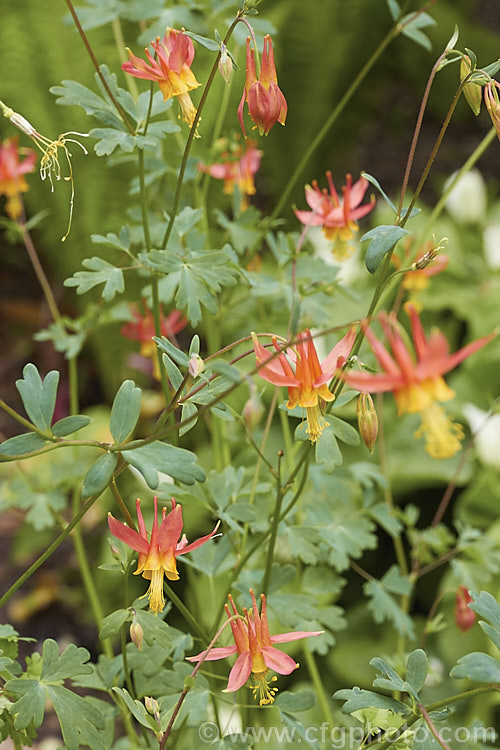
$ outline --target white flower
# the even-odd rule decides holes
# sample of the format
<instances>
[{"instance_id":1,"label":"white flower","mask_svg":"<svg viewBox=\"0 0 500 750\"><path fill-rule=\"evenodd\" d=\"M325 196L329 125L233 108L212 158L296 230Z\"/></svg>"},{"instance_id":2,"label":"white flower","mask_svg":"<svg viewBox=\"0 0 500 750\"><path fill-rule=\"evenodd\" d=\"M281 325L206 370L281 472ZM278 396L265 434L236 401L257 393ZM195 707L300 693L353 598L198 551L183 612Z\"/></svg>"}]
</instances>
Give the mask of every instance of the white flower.
<instances>
[{"instance_id":1,"label":"white flower","mask_svg":"<svg viewBox=\"0 0 500 750\"><path fill-rule=\"evenodd\" d=\"M486 184L480 173L477 169L472 169L461 177L448 196L446 200L446 207L451 216L460 224L477 223L483 220L485 216L487 199L486 188ZM457 173L456 172L445 182L445 189L454 179Z\"/></svg>"},{"instance_id":2,"label":"white flower","mask_svg":"<svg viewBox=\"0 0 500 750\"><path fill-rule=\"evenodd\" d=\"M471 404L466 404L463 408L464 414L469 423L471 430L475 435L474 444L477 456L482 463L486 465L492 466L500 470L500 414L493 414L488 416L488 413Z\"/></svg>"},{"instance_id":3,"label":"white flower","mask_svg":"<svg viewBox=\"0 0 500 750\"><path fill-rule=\"evenodd\" d=\"M496 270L500 269L500 223L499 223L489 225L483 232L483 249L486 261L488 265L492 270Z\"/></svg>"}]
</instances>

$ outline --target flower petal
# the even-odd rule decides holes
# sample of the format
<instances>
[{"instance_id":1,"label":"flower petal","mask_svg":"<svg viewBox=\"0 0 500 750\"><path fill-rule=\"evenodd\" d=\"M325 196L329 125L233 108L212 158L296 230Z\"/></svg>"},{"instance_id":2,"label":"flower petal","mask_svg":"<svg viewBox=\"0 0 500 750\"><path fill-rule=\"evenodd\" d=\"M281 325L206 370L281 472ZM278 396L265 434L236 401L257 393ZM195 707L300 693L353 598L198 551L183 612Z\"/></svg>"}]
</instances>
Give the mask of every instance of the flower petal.
<instances>
[{"instance_id":1,"label":"flower petal","mask_svg":"<svg viewBox=\"0 0 500 750\"><path fill-rule=\"evenodd\" d=\"M148 553L149 549L149 543L138 533L113 517L111 513L108 513L108 525L113 536L119 539L136 551L144 553Z\"/></svg>"},{"instance_id":2,"label":"flower petal","mask_svg":"<svg viewBox=\"0 0 500 750\"><path fill-rule=\"evenodd\" d=\"M251 672L251 659L250 652L246 651L239 656L230 672L227 688L222 692L234 692L243 686L250 676Z\"/></svg>"},{"instance_id":3,"label":"flower petal","mask_svg":"<svg viewBox=\"0 0 500 750\"><path fill-rule=\"evenodd\" d=\"M322 634L326 631L297 631L288 633L278 634L271 636L271 643L280 643L289 642L301 639L306 637L313 636L317 636Z\"/></svg>"},{"instance_id":4,"label":"flower petal","mask_svg":"<svg viewBox=\"0 0 500 750\"><path fill-rule=\"evenodd\" d=\"M210 661L215 660L222 659L237 653L237 649L235 645L231 646L212 648L209 652L207 656L205 656L207 653L207 649L196 656L186 657L187 660L191 662L198 662L205 658L205 661Z\"/></svg>"},{"instance_id":5,"label":"flower petal","mask_svg":"<svg viewBox=\"0 0 500 750\"><path fill-rule=\"evenodd\" d=\"M185 546L180 549L175 551L175 555L177 556L185 554L199 547L211 539L216 533L220 525L220 521L219 521L212 532Z\"/></svg>"},{"instance_id":6,"label":"flower petal","mask_svg":"<svg viewBox=\"0 0 500 750\"><path fill-rule=\"evenodd\" d=\"M266 666L279 674L289 674L299 666L292 657L271 646L262 647L262 652Z\"/></svg>"}]
</instances>

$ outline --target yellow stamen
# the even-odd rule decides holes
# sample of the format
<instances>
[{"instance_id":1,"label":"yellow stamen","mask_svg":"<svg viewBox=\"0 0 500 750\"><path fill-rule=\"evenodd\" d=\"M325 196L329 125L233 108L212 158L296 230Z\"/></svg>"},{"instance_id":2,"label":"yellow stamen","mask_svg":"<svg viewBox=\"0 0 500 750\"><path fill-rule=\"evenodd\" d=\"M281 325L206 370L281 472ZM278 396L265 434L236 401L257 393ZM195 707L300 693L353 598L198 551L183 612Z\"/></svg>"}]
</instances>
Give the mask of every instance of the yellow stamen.
<instances>
[{"instance_id":1,"label":"yellow stamen","mask_svg":"<svg viewBox=\"0 0 500 750\"><path fill-rule=\"evenodd\" d=\"M165 601L163 591L163 579L164 575L163 568L159 568L159 569L151 571L151 582L147 593L141 598L148 597L149 601L150 610L156 614L163 611L165 605Z\"/></svg>"},{"instance_id":2,"label":"yellow stamen","mask_svg":"<svg viewBox=\"0 0 500 750\"><path fill-rule=\"evenodd\" d=\"M421 412L422 423L420 427L413 435L418 438L424 435L426 439L425 449L431 457L438 459L442 459L451 457L459 451L464 434L462 427L458 424L449 419L442 407L435 402Z\"/></svg>"},{"instance_id":3,"label":"yellow stamen","mask_svg":"<svg viewBox=\"0 0 500 750\"><path fill-rule=\"evenodd\" d=\"M309 436L312 443L315 443L320 436L327 425L326 421L320 412L319 405L306 407L307 419L308 424L306 432Z\"/></svg>"},{"instance_id":4,"label":"yellow stamen","mask_svg":"<svg viewBox=\"0 0 500 750\"><path fill-rule=\"evenodd\" d=\"M253 692L253 696L255 700L259 699L259 706L268 705L274 702L276 693L278 692L278 687L269 687L269 683L274 682L278 679L275 675L268 679L269 670L265 670L267 671L251 674L256 681L256 684L250 686Z\"/></svg>"}]
</instances>

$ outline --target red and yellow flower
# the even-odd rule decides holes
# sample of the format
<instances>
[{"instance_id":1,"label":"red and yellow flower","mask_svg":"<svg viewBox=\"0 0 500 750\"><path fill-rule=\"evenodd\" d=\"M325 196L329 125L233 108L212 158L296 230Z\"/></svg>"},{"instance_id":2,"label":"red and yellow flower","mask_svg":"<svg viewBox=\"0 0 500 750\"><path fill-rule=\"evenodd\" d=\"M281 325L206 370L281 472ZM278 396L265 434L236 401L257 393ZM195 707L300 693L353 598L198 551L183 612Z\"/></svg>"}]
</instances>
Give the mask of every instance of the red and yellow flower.
<instances>
[{"instance_id":1,"label":"red and yellow flower","mask_svg":"<svg viewBox=\"0 0 500 750\"><path fill-rule=\"evenodd\" d=\"M247 101L249 114L259 131L259 135L267 135L277 121L284 126L287 114L287 102L277 83L277 79L272 42L270 35L265 35L259 78L257 79L255 60L255 51L251 45L250 37L247 38L246 55L246 77L244 90L238 109L238 118L244 135L246 136L243 118L244 105Z\"/></svg>"},{"instance_id":2,"label":"red and yellow flower","mask_svg":"<svg viewBox=\"0 0 500 750\"><path fill-rule=\"evenodd\" d=\"M35 170L36 154L32 149L18 147L18 137L5 140L0 146L0 195L4 195L7 199L5 209L9 217L15 221L20 218L22 211L21 193L27 191L28 187L24 175ZM25 155L24 161L20 162L20 155Z\"/></svg>"},{"instance_id":3,"label":"red and yellow flower","mask_svg":"<svg viewBox=\"0 0 500 750\"><path fill-rule=\"evenodd\" d=\"M476 621L476 613L468 605L474 601L466 586L460 585L456 591L455 606L454 610L455 622L457 626L462 632L466 632L472 628Z\"/></svg>"},{"instance_id":4,"label":"red and yellow flower","mask_svg":"<svg viewBox=\"0 0 500 750\"><path fill-rule=\"evenodd\" d=\"M356 221L369 213L374 207L376 198L372 195L369 203L360 206L370 183L362 176L353 186L351 174L346 174L346 185L342 187L343 199L340 198L335 188L331 172L327 170L326 174L330 193L326 188L321 191L316 180L310 185L306 185L305 190L306 201L312 210L295 210L296 215L300 222L308 226L321 226L326 239L333 241L333 255L337 260L342 261L352 253L354 248L350 243L358 228Z\"/></svg>"},{"instance_id":5,"label":"red and yellow flower","mask_svg":"<svg viewBox=\"0 0 500 750\"><path fill-rule=\"evenodd\" d=\"M245 143L245 147L239 146L231 153L226 151L222 155L223 161L208 165L199 164L197 168L213 177L224 181L223 191L226 195L233 193L236 185L242 195L242 208L246 208L247 204L246 196L254 195L256 191L254 177L260 166L262 151L256 148L255 141L248 139Z\"/></svg>"},{"instance_id":6,"label":"red and yellow flower","mask_svg":"<svg viewBox=\"0 0 500 750\"><path fill-rule=\"evenodd\" d=\"M358 390L372 393L392 391L400 415L407 413L420 413L422 421L421 426L415 433L415 437L426 436L426 451L434 458L447 458L453 456L460 448L463 435L462 427L449 419L438 402L448 401L455 395L453 390L447 385L442 376L490 341L495 334L488 335L471 343L451 355L447 340L440 331L434 330L427 339L415 305L407 304L406 308L409 315L415 355L409 351L404 341L394 314L381 313L379 319L390 347L392 355L371 330L366 320L362 325L366 337L383 371L379 373L357 372L339 372L339 376L349 385Z\"/></svg>"},{"instance_id":7,"label":"red and yellow flower","mask_svg":"<svg viewBox=\"0 0 500 750\"><path fill-rule=\"evenodd\" d=\"M209 540L217 533L219 522L211 533L189 544L185 535L180 538L183 526L182 509L176 502L174 498L171 499L171 512L167 514L167 508L162 508L162 521L159 527L158 522L157 498L155 495L154 500L154 516L152 529L149 540L140 506L140 499L136 499L136 508L139 533L120 522L108 512L108 523L111 533L130 547L139 553L138 563L135 575L141 574L145 578L151 581L148 591L145 595L149 600L151 612L157 613L163 610L165 603L163 591L163 580L165 575L168 580L178 580L179 576L177 571L176 558L197 548Z\"/></svg>"},{"instance_id":8,"label":"red and yellow flower","mask_svg":"<svg viewBox=\"0 0 500 750\"><path fill-rule=\"evenodd\" d=\"M287 406L290 410L297 406L306 408L308 426L306 431L313 443L317 441L326 426L326 421L321 412L322 403L333 401L335 397L330 391L327 384L334 376L339 365L339 360L344 360L349 356L355 337L354 327L336 344L325 359L320 363L309 328L299 334L296 346L281 351L275 339L272 342L279 355L271 355L260 343L254 332L252 336L257 363L259 367L258 373L262 378L275 385L287 387L289 397Z\"/></svg>"},{"instance_id":9,"label":"red and yellow flower","mask_svg":"<svg viewBox=\"0 0 500 750\"><path fill-rule=\"evenodd\" d=\"M151 359L153 363L153 376L160 381L160 376L156 345L153 339L155 335L155 325L153 315L150 309L144 305L144 314L141 313L137 304L128 305L132 315L132 320L123 325L121 329L121 334L127 338L141 342L140 351L141 356ZM182 330L188 323L187 319L179 310L173 310L166 316L160 315L160 331L162 336L170 339L174 339L176 334Z\"/></svg>"},{"instance_id":10,"label":"red and yellow flower","mask_svg":"<svg viewBox=\"0 0 500 750\"><path fill-rule=\"evenodd\" d=\"M255 681L251 687L255 698L259 698L259 705L266 705L274 702L274 696L278 689L269 685L276 680L276 676L270 677L270 670L283 675L289 674L300 666L293 658L275 648L273 644L293 641L308 637L321 635L324 631L298 631L270 636L267 618L266 599L265 595L261 593L261 611L259 615L254 592L250 590L253 605L250 611L243 607L243 616L230 622L235 645L212 649L187 659L192 662L197 662L204 658L208 661L222 659L237 653L238 657L230 672L226 692L234 692L241 688L252 675ZM228 618L240 615L230 594L229 599L231 610L226 603L225 610Z\"/></svg>"},{"instance_id":11,"label":"red and yellow flower","mask_svg":"<svg viewBox=\"0 0 500 750\"><path fill-rule=\"evenodd\" d=\"M156 60L146 47L145 51L148 62L136 56L127 48L129 60L122 65L123 70L135 77L150 80L157 82L162 93L165 101L173 97L177 97L181 108L182 118L191 128L196 115L196 110L188 92L201 85L196 79L190 67L193 61L195 52L192 40L181 31L168 28L162 40L159 36L151 45L156 55Z\"/></svg>"}]
</instances>

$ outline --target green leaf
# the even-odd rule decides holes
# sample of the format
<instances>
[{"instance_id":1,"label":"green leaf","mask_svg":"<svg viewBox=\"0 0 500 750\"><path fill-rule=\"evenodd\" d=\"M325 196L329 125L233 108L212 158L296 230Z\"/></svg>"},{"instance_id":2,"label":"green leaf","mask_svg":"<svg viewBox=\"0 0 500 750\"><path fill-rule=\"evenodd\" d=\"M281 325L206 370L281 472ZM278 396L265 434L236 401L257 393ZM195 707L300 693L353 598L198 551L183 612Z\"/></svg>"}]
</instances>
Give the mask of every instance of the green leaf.
<instances>
[{"instance_id":1,"label":"green leaf","mask_svg":"<svg viewBox=\"0 0 500 750\"><path fill-rule=\"evenodd\" d=\"M297 711L302 711L310 709L316 704L316 700L314 692L311 690L304 690L297 693L294 693L286 691L278 694L278 696L275 702L275 706L281 710L293 713Z\"/></svg>"},{"instance_id":2,"label":"green leaf","mask_svg":"<svg viewBox=\"0 0 500 750\"><path fill-rule=\"evenodd\" d=\"M81 106L88 115L92 115L104 122L111 124L119 125L121 121L116 112L115 108L109 103L85 86L78 82L70 80L63 80L61 86L55 86L50 88L50 92L59 97L56 101L56 104L70 106Z\"/></svg>"},{"instance_id":3,"label":"green leaf","mask_svg":"<svg viewBox=\"0 0 500 750\"><path fill-rule=\"evenodd\" d=\"M78 647L72 643L67 646L61 654L59 652L59 647L56 641L52 639L48 639L44 641L42 653L42 659L43 663L41 679L44 683L53 683L82 674L88 674L92 672L92 666L85 663L90 659L90 654L86 648Z\"/></svg>"},{"instance_id":4,"label":"green leaf","mask_svg":"<svg viewBox=\"0 0 500 750\"><path fill-rule=\"evenodd\" d=\"M420 29L435 25L436 25L436 21L427 13L421 13L417 14L413 13L409 13L401 19L400 24L403 34L414 41L421 46L430 51L432 50L432 45L429 39ZM414 19L409 23L405 23L412 17Z\"/></svg>"},{"instance_id":5,"label":"green leaf","mask_svg":"<svg viewBox=\"0 0 500 750\"><path fill-rule=\"evenodd\" d=\"M136 614L137 620L143 629L144 639L148 645L152 645L156 643L163 648L171 652L172 646L171 627L156 615L148 610L137 610Z\"/></svg>"},{"instance_id":6,"label":"green leaf","mask_svg":"<svg viewBox=\"0 0 500 750\"><path fill-rule=\"evenodd\" d=\"M159 483L158 472L163 472L184 483L189 485L193 484L195 480L201 482L205 480L205 472L196 464L197 458L195 454L188 450L169 445L159 441L154 442L135 449L127 450L122 453L124 459L141 473L151 489L157 489Z\"/></svg>"},{"instance_id":7,"label":"green leaf","mask_svg":"<svg viewBox=\"0 0 500 750\"><path fill-rule=\"evenodd\" d=\"M398 19L401 11L398 3L397 0L386 0L387 2L388 8L392 18L395 22Z\"/></svg>"},{"instance_id":8,"label":"green leaf","mask_svg":"<svg viewBox=\"0 0 500 750\"><path fill-rule=\"evenodd\" d=\"M297 741L303 743L301 747L306 746L311 748L314 750L319 750L318 740L316 736L311 737L310 734L300 721L299 721L291 715L285 712L280 710L280 716L284 725L288 731L286 736L297 738Z\"/></svg>"},{"instance_id":9,"label":"green leaf","mask_svg":"<svg viewBox=\"0 0 500 750\"><path fill-rule=\"evenodd\" d=\"M346 444L355 446L360 444L360 437L356 429L346 421L334 416L330 415L326 417L326 419L330 425L336 437Z\"/></svg>"},{"instance_id":10,"label":"green leaf","mask_svg":"<svg viewBox=\"0 0 500 750\"><path fill-rule=\"evenodd\" d=\"M323 464L327 473L331 473L337 466L342 464L342 455L333 430L329 424L323 431L315 444L315 459L318 464ZM298 426L295 433L295 437L299 439L310 439L306 433L307 423L305 422Z\"/></svg>"},{"instance_id":11,"label":"green leaf","mask_svg":"<svg viewBox=\"0 0 500 750\"><path fill-rule=\"evenodd\" d=\"M184 31L185 35L190 37L197 42L206 48L212 51L219 52L219 44L215 41L209 38L195 34L188 31Z\"/></svg>"},{"instance_id":12,"label":"green leaf","mask_svg":"<svg viewBox=\"0 0 500 750\"><path fill-rule=\"evenodd\" d=\"M165 337L154 337L154 340L159 348L165 352L179 366L187 368L189 364L189 357L181 350L176 347Z\"/></svg>"},{"instance_id":13,"label":"green leaf","mask_svg":"<svg viewBox=\"0 0 500 750\"><path fill-rule=\"evenodd\" d=\"M122 293L124 290L124 279L122 269L115 267L106 261L96 256L83 260L81 265L91 270L87 271L78 271L71 277L64 281L64 286L69 287L77 287L76 291L78 295L83 294L99 284L104 283L104 288L102 292L102 297L107 301L113 299L116 293Z\"/></svg>"},{"instance_id":14,"label":"green leaf","mask_svg":"<svg viewBox=\"0 0 500 750\"><path fill-rule=\"evenodd\" d=\"M379 657L375 657L368 663L380 674L373 682L373 686L388 690L400 692L408 692L409 686L385 660Z\"/></svg>"},{"instance_id":15,"label":"green leaf","mask_svg":"<svg viewBox=\"0 0 500 750\"><path fill-rule=\"evenodd\" d=\"M428 659L426 653L421 649L417 649L408 655L406 666L406 681L413 687L414 691L418 694L424 685L428 669Z\"/></svg>"},{"instance_id":16,"label":"green leaf","mask_svg":"<svg viewBox=\"0 0 500 750\"><path fill-rule=\"evenodd\" d=\"M98 458L88 471L84 479L81 493L81 497L84 501L93 495L103 491L110 481L117 464L118 456L117 452L107 452Z\"/></svg>"},{"instance_id":17,"label":"green leaf","mask_svg":"<svg viewBox=\"0 0 500 750\"><path fill-rule=\"evenodd\" d=\"M179 429L179 435L181 437L194 427L197 421L197 416L194 418L195 415L197 415L198 410L194 403L187 402L187 403L182 404L181 418L181 422L183 422L191 417L190 421L183 425Z\"/></svg>"},{"instance_id":18,"label":"green leaf","mask_svg":"<svg viewBox=\"0 0 500 750\"><path fill-rule=\"evenodd\" d=\"M30 432L31 433L26 433L10 438L0 443L0 456L18 456L35 451L47 444L47 441L42 437L36 433Z\"/></svg>"},{"instance_id":19,"label":"green leaf","mask_svg":"<svg viewBox=\"0 0 500 750\"><path fill-rule=\"evenodd\" d=\"M89 136L98 140L94 146L94 150L97 156L101 156L110 155L117 148L126 153L132 153L136 146L136 138L127 130L122 129L121 124L117 127L95 128L90 131Z\"/></svg>"},{"instance_id":20,"label":"green leaf","mask_svg":"<svg viewBox=\"0 0 500 750\"><path fill-rule=\"evenodd\" d=\"M126 380L121 385L116 395L112 405L110 420L110 430L116 445L121 445L133 431L136 425L140 415L141 395L141 389L135 386L134 380Z\"/></svg>"},{"instance_id":21,"label":"green leaf","mask_svg":"<svg viewBox=\"0 0 500 750\"><path fill-rule=\"evenodd\" d=\"M407 714L411 713L411 709L403 703L387 696L371 691L365 690L356 686L351 689L343 689L336 691L333 695L334 699L346 701L342 708L342 713L351 713L355 711L373 707L392 711L393 713Z\"/></svg>"},{"instance_id":22,"label":"green leaf","mask_svg":"<svg viewBox=\"0 0 500 750\"><path fill-rule=\"evenodd\" d=\"M365 594L369 599L368 606L376 623L381 623L385 621L390 621L401 635L409 636L410 638L414 638L414 626L411 617L403 611L390 592L389 588L384 585L384 578L380 581L375 580L367 582L363 586L363 590Z\"/></svg>"},{"instance_id":23,"label":"green leaf","mask_svg":"<svg viewBox=\"0 0 500 750\"><path fill-rule=\"evenodd\" d=\"M93 234L90 238L93 243L113 248L114 249L128 253L130 249L131 242L130 237L130 227L127 225L121 227L120 234L118 237L115 233L109 233L105 235Z\"/></svg>"},{"instance_id":24,"label":"green leaf","mask_svg":"<svg viewBox=\"0 0 500 750\"><path fill-rule=\"evenodd\" d=\"M479 595L472 592L473 602L468 606L480 616L492 624L481 621L478 623L485 633L493 642L500 649L500 606L493 596L489 593L485 591L481 591Z\"/></svg>"},{"instance_id":25,"label":"green leaf","mask_svg":"<svg viewBox=\"0 0 500 750\"><path fill-rule=\"evenodd\" d=\"M37 680L29 679L22 679L14 678L6 682L5 686L5 690L17 698L10 711L14 718L14 725L16 729L24 729L32 722L35 727L39 727L42 723L44 715L46 696L44 688Z\"/></svg>"},{"instance_id":26,"label":"green leaf","mask_svg":"<svg viewBox=\"0 0 500 750\"><path fill-rule=\"evenodd\" d=\"M238 384L242 382L243 377L239 370L235 367L222 360L214 360L210 364L213 371L225 376L229 380L234 383Z\"/></svg>"},{"instance_id":27,"label":"green leaf","mask_svg":"<svg viewBox=\"0 0 500 750\"><path fill-rule=\"evenodd\" d=\"M363 171L360 175L371 183L380 193L386 202L396 215L397 212L396 208L381 186L378 180L373 176L368 173ZM399 11L399 7L397 10Z\"/></svg>"},{"instance_id":28,"label":"green leaf","mask_svg":"<svg viewBox=\"0 0 500 750\"><path fill-rule=\"evenodd\" d=\"M399 240L409 232L401 227L392 225L381 225L365 233L360 239L361 242L371 240L366 253L365 265L370 273L375 273L384 256L396 245Z\"/></svg>"},{"instance_id":29,"label":"green leaf","mask_svg":"<svg viewBox=\"0 0 500 750\"><path fill-rule=\"evenodd\" d=\"M482 652L472 652L460 658L456 666L451 669L450 676L457 679L469 679L475 681L486 683L496 683L500 682L500 661Z\"/></svg>"},{"instance_id":30,"label":"green leaf","mask_svg":"<svg viewBox=\"0 0 500 750\"><path fill-rule=\"evenodd\" d=\"M132 698L126 689L124 689L117 687L113 687L112 690L121 697L136 720L142 725L149 729L151 729L156 733L160 730L153 716L148 713L143 703Z\"/></svg>"},{"instance_id":31,"label":"green leaf","mask_svg":"<svg viewBox=\"0 0 500 750\"><path fill-rule=\"evenodd\" d=\"M162 355L162 360L166 370L168 378L171 384L176 392L181 385L183 380L183 376L179 369L169 356L165 352Z\"/></svg>"},{"instance_id":32,"label":"green leaf","mask_svg":"<svg viewBox=\"0 0 500 750\"><path fill-rule=\"evenodd\" d=\"M104 729L105 724L101 713L87 700L64 687L58 686L47 686L46 690L58 717L66 750L77 750L82 745L87 746L95 750L108 750L101 735L98 730Z\"/></svg>"},{"instance_id":33,"label":"green leaf","mask_svg":"<svg viewBox=\"0 0 500 750\"><path fill-rule=\"evenodd\" d=\"M103 640L117 634L120 630L123 624L131 617L131 613L129 609L120 609L113 612L102 620L101 627L99 633L99 638Z\"/></svg>"},{"instance_id":34,"label":"green leaf","mask_svg":"<svg viewBox=\"0 0 500 750\"><path fill-rule=\"evenodd\" d=\"M53 425L52 430L53 434L58 437L64 437L77 431L91 423L91 418L83 415L70 415L72 416L65 417L59 420Z\"/></svg>"},{"instance_id":35,"label":"green leaf","mask_svg":"<svg viewBox=\"0 0 500 750\"><path fill-rule=\"evenodd\" d=\"M349 558L359 559L365 549L374 549L377 545L377 539L373 531L375 527L369 519L362 516L358 516L351 518L344 518L334 519L328 526L318 527L320 538L329 545L329 561L339 573L349 567Z\"/></svg>"},{"instance_id":36,"label":"green leaf","mask_svg":"<svg viewBox=\"0 0 500 750\"><path fill-rule=\"evenodd\" d=\"M29 362L23 369L23 379L16 380L16 386L21 396L26 412L35 426L44 431L50 432L52 416L54 411L59 379L59 372L55 371L50 371L43 381L35 365Z\"/></svg>"}]
</instances>

